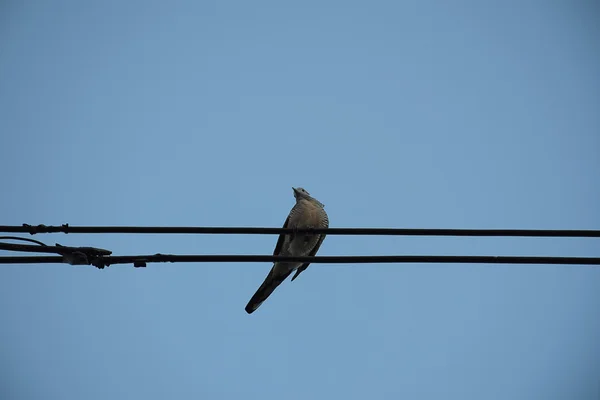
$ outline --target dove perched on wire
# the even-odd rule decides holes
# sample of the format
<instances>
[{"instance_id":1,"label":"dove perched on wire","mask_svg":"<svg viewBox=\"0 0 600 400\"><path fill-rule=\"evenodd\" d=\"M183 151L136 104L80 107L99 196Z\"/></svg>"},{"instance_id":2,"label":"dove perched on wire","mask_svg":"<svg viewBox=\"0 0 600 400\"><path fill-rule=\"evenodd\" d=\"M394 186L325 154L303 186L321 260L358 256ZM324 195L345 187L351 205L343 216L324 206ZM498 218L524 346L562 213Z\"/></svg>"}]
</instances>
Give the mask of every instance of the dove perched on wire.
<instances>
[{"instance_id":1,"label":"dove perched on wire","mask_svg":"<svg viewBox=\"0 0 600 400\"><path fill-rule=\"evenodd\" d=\"M314 198L305 190L305 189L300 188L292 188L296 202L285 221L283 228L329 228L328 216L324 209L324 205ZM267 277L250 300L245 309L248 314L254 312L273 292L291 273L295 271L292 281L308 267L310 263L292 262L275 262ZM325 234L294 233L290 234L280 234L273 255L290 256L315 256L325 237Z\"/></svg>"}]
</instances>

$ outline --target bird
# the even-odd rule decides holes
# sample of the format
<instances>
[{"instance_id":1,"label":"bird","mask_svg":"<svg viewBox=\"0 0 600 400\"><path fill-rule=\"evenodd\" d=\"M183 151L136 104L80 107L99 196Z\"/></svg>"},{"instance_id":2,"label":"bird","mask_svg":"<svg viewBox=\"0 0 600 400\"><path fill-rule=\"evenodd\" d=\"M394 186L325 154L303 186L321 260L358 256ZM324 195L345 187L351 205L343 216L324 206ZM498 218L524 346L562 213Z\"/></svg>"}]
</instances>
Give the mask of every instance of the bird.
<instances>
[{"instance_id":1,"label":"bird","mask_svg":"<svg viewBox=\"0 0 600 400\"><path fill-rule=\"evenodd\" d=\"M303 228L329 228L329 219L323 204L313 197L302 187L292 187L296 202L285 221L283 227L296 229ZM294 281L311 263L293 262L275 262L264 281L246 305L245 310L248 314L253 313L291 273L296 272L290 281ZM278 238L273 255L290 256L315 256L325 238L325 234L296 233L286 234L281 233Z\"/></svg>"}]
</instances>

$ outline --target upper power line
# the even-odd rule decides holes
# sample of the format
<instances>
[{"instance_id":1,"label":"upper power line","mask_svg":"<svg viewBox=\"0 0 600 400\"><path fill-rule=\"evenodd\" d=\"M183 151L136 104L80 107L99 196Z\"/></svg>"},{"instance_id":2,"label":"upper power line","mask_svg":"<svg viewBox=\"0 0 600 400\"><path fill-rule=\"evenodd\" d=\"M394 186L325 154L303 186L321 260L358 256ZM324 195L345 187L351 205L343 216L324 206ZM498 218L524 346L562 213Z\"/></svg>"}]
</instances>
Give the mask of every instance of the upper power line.
<instances>
[{"instance_id":1,"label":"upper power line","mask_svg":"<svg viewBox=\"0 0 600 400\"><path fill-rule=\"evenodd\" d=\"M408 236L461 236L498 237L502 236L513 237L575 237L600 238L600 230L512 229L458 229L396 228L325 228L301 229L262 227L202 227L192 226L188 227L182 226L167 227L155 226L71 226L67 224L56 226L23 224L22 226L6 226L0 225L0 232L37 234L46 233L86 233L91 234L95 233L164 234L265 234L298 233L325 233L329 235L385 235Z\"/></svg>"}]
</instances>

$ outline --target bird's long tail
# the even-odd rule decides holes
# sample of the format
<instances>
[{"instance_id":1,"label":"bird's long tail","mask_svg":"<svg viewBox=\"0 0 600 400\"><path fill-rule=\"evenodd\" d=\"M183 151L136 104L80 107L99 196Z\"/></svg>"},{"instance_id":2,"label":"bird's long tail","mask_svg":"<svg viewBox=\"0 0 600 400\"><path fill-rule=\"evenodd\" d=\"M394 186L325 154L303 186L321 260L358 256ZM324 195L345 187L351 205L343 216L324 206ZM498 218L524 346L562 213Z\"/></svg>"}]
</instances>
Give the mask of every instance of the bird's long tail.
<instances>
[{"instance_id":1,"label":"bird's long tail","mask_svg":"<svg viewBox=\"0 0 600 400\"><path fill-rule=\"evenodd\" d=\"M273 267L262 284L261 285L245 307L245 311L250 314L260 307L260 306L273 292L287 277L291 274L292 270L283 273L279 272L274 272L280 269Z\"/></svg>"}]
</instances>

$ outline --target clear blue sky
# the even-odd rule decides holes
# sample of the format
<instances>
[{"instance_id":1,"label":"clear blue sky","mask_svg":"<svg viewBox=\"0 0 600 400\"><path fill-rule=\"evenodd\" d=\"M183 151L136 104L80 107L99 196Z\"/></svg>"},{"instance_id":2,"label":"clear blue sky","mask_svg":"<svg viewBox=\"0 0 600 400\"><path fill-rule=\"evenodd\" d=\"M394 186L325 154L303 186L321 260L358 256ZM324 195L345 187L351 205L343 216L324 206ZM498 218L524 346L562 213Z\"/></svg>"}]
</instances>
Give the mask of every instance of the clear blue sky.
<instances>
[{"instance_id":1,"label":"clear blue sky","mask_svg":"<svg viewBox=\"0 0 600 400\"><path fill-rule=\"evenodd\" d=\"M334 227L600 229L600 41L599 8L588 1L537 2L313 1L128 2L6 1L0 5L0 165L4 173L1 200L3 224L281 226L294 201L291 186L303 186L324 203ZM4 399L342 399L595 399L600 398L600 268L581 266L403 265L313 265L294 282L285 282L254 315L247 315L243 308L271 267L267 263L245 264L151 264L146 270L120 265L103 270L65 265L0 266L0 396ZM574 239L354 237L329 236L319 255L406 254L600 256L599 241ZM117 255L158 253L195 254L271 254L276 236L55 235L37 236L47 242L108 248Z\"/></svg>"}]
</instances>

